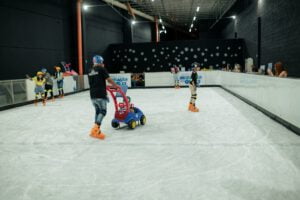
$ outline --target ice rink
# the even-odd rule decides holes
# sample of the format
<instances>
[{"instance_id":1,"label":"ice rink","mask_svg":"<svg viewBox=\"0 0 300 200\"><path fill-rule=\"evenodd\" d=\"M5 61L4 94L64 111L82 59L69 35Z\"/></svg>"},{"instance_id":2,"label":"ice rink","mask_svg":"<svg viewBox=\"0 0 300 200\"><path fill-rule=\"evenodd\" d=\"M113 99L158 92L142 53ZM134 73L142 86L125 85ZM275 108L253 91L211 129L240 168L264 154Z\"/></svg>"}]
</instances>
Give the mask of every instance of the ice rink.
<instances>
[{"instance_id":1,"label":"ice rink","mask_svg":"<svg viewBox=\"0 0 300 200\"><path fill-rule=\"evenodd\" d=\"M53 103L49 102L46 107L30 105L0 112L0 200L7 200L120 200L197 200L201 199L222 200L300 200L300 137L220 88L199 88L198 95L199 114L188 112L187 108L190 94L188 89L143 89L129 90L128 94L136 106L142 109L147 118L147 124L132 130L125 128L115 130L109 125L114 113L113 103L109 104L108 113L102 129L107 136L105 141L89 138L89 131L93 124L94 112L87 92L71 95Z\"/></svg>"}]
</instances>

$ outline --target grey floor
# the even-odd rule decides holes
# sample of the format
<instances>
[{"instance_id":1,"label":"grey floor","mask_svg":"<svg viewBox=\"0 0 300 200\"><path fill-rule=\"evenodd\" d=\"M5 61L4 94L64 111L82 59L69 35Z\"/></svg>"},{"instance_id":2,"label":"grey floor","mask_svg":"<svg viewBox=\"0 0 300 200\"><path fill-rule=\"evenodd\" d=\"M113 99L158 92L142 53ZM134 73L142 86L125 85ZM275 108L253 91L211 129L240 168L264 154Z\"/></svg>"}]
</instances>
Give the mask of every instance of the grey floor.
<instances>
[{"instance_id":1,"label":"grey floor","mask_svg":"<svg viewBox=\"0 0 300 200\"><path fill-rule=\"evenodd\" d=\"M102 127L108 138L104 141L93 139L88 136L93 120L93 110L87 92L73 95L49 104L45 107L31 105L0 112L0 199L7 200L79 200L99 199L110 200L121 200L147 199L164 200L168 199L177 200L187 199L192 200L206 199L217 200L254 200L258 199L275 200L300 200L300 137L296 135L248 105L219 88L202 88L198 90L200 113L191 113L186 111L189 98L189 89L158 89L128 90L135 105L144 111L148 119L148 125L131 130L124 128L116 131L109 126L114 112L113 104L109 103L109 111Z\"/></svg>"}]
</instances>

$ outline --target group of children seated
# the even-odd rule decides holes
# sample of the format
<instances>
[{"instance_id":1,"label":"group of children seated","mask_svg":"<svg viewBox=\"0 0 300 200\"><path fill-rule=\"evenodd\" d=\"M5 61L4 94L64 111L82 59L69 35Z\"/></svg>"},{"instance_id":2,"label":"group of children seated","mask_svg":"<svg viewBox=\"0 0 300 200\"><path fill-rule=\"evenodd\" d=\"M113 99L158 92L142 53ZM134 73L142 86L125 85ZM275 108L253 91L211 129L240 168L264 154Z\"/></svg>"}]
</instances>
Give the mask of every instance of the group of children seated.
<instances>
[{"instance_id":1,"label":"group of children seated","mask_svg":"<svg viewBox=\"0 0 300 200\"><path fill-rule=\"evenodd\" d=\"M64 76L60 66L55 66L55 72L53 77L49 72L48 72L46 68L44 68L37 72L36 76L32 77L26 75L30 80L34 81L35 85L35 90L34 88L35 96L35 100L34 102L36 106L40 98L41 99L44 106L46 105L46 102L48 98L48 93L50 93L50 97L54 102L53 88L53 84L55 79L57 82L57 86L59 94L60 99L64 96L63 84Z\"/></svg>"}]
</instances>

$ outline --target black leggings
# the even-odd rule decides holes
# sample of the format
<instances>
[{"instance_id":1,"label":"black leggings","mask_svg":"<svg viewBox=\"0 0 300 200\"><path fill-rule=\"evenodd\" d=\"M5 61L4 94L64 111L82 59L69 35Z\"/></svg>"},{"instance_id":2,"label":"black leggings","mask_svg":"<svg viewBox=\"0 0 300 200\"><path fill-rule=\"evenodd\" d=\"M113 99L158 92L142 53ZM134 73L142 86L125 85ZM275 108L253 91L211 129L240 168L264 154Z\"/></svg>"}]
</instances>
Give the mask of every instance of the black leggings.
<instances>
[{"instance_id":1,"label":"black leggings","mask_svg":"<svg viewBox=\"0 0 300 200\"><path fill-rule=\"evenodd\" d=\"M48 84L46 84L45 87L45 98L49 97L48 96L48 91L50 94L52 99L53 97L53 86Z\"/></svg>"}]
</instances>

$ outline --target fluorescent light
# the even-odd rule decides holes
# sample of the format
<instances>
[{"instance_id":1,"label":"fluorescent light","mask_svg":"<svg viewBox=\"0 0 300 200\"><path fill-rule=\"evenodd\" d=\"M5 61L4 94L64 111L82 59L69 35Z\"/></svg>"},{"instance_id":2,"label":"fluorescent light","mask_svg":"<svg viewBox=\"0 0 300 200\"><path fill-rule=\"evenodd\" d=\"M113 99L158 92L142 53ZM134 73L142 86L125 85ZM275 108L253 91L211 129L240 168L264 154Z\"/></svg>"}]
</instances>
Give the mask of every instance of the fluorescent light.
<instances>
[{"instance_id":1,"label":"fluorescent light","mask_svg":"<svg viewBox=\"0 0 300 200\"><path fill-rule=\"evenodd\" d=\"M165 29L165 26L162 26L163 29Z\"/></svg>"},{"instance_id":2,"label":"fluorescent light","mask_svg":"<svg viewBox=\"0 0 300 200\"><path fill-rule=\"evenodd\" d=\"M89 6L87 5L83 5L83 9L86 10L88 10Z\"/></svg>"},{"instance_id":3,"label":"fluorescent light","mask_svg":"<svg viewBox=\"0 0 300 200\"><path fill-rule=\"evenodd\" d=\"M198 5L196 12L199 12L200 8Z\"/></svg>"},{"instance_id":4,"label":"fluorescent light","mask_svg":"<svg viewBox=\"0 0 300 200\"><path fill-rule=\"evenodd\" d=\"M235 19L236 19L236 16L234 15L230 18Z\"/></svg>"},{"instance_id":5,"label":"fluorescent light","mask_svg":"<svg viewBox=\"0 0 300 200\"><path fill-rule=\"evenodd\" d=\"M196 20L196 16L194 16L193 19L194 22Z\"/></svg>"},{"instance_id":6,"label":"fluorescent light","mask_svg":"<svg viewBox=\"0 0 300 200\"><path fill-rule=\"evenodd\" d=\"M133 20L131 21L132 25L135 25L137 23L135 22L137 21Z\"/></svg>"},{"instance_id":7,"label":"fluorescent light","mask_svg":"<svg viewBox=\"0 0 300 200\"><path fill-rule=\"evenodd\" d=\"M160 17L159 22L162 23L162 19Z\"/></svg>"},{"instance_id":8,"label":"fluorescent light","mask_svg":"<svg viewBox=\"0 0 300 200\"><path fill-rule=\"evenodd\" d=\"M191 32L191 29L189 29L189 32Z\"/></svg>"},{"instance_id":9,"label":"fluorescent light","mask_svg":"<svg viewBox=\"0 0 300 200\"><path fill-rule=\"evenodd\" d=\"M191 28L193 28L193 26L195 25L191 24Z\"/></svg>"},{"instance_id":10,"label":"fluorescent light","mask_svg":"<svg viewBox=\"0 0 300 200\"><path fill-rule=\"evenodd\" d=\"M154 2L154 0L150 0L153 2Z\"/></svg>"}]
</instances>

